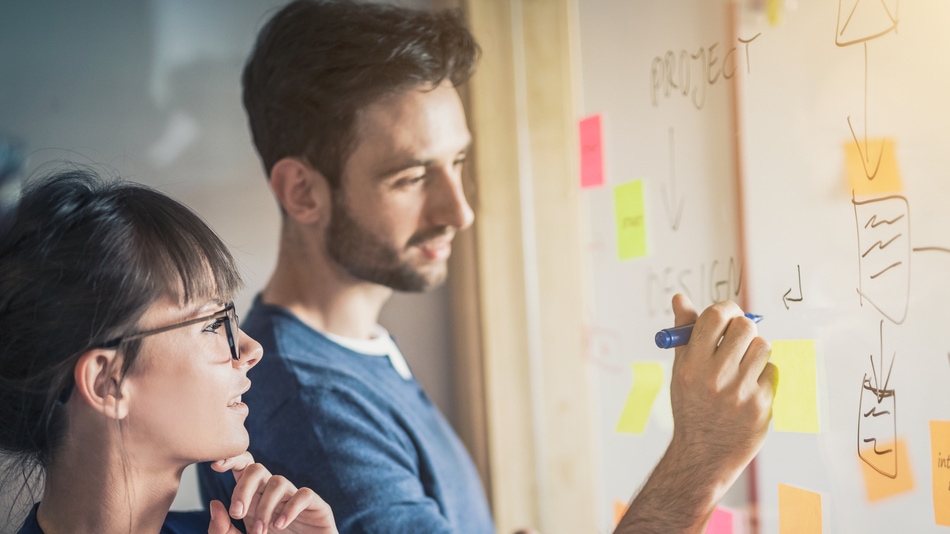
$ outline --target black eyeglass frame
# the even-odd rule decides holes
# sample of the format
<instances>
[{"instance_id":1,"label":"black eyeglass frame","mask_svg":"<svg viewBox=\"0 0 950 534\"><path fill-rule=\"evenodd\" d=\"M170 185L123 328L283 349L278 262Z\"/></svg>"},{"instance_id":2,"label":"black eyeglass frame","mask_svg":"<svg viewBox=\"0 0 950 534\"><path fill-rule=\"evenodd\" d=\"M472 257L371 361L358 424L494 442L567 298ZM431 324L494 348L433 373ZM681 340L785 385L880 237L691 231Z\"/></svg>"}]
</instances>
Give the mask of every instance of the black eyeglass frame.
<instances>
[{"instance_id":1,"label":"black eyeglass frame","mask_svg":"<svg viewBox=\"0 0 950 534\"><path fill-rule=\"evenodd\" d=\"M103 348L114 348L125 342L135 340L195 324L213 319L225 319L224 324L231 354L231 358L235 361L240 361L240 351L238 346L236 333L239 326L238 318L233 301L226 304L225 308L212 314L192 319L179 323L139 332L113 339L102 345Z\"/></svg>"}]
</instances>

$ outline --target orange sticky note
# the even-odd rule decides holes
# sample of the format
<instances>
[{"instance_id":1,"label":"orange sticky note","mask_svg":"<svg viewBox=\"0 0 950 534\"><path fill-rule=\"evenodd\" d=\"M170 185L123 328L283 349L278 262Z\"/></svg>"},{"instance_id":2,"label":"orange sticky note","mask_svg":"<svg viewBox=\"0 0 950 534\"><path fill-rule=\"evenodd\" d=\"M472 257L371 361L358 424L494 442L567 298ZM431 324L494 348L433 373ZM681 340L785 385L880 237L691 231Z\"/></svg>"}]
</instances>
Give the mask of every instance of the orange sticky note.
<instances>
[{"instance_id":1,"label":"orange sticky note","mask_svg":"<svg viewBox=\"0 0 950 534\"><path fill-rule=\"evenodd\" d=\"M593 115L583 119L579 123L581 188L589 188L603 185L603 160L602 137L601 119L600 115Z\"/></svg>"},{"instance_id":2,"label":"orange sticky note","mask_svg":"<svg viewBox=\"0 0 950 534\"><path fill-rule=\"evenodd\" d=\"M642 180L637 180L615 187L614 193L618 251L619 259L627 259L647 256L646 243L646 226Z\"/></svg>"},{"instance_id":3,"label":"orange sticky note","mask_svg":"<svg viewBox=\"0 0 950 534\"><path fill-rule=\"evenodd\" d=\"M628 507L627 503L618 500L614 500L613 505L614 516L614 520L612 529L615 529L620 522L622 518L625 514Z\"/></svg>"},{"instance_id":4,"label":"orange sticky note","mask_svg":"<svg viewBox=\"0 0 950 534\"><path fill-rule=\"evenodd\" d=\"M936 525L950 526L950 421L930 421L932 464L933 500L935 519Z\"/></svg>"},{"instance_id":5,"label":"orange sticky note","mask_svg":"<svg viewBox=\"0 0 950 534\"><path fill-rule=\"evenodd\" d=\"M717 507L714 511L712 516L705 530L705 534L734 534L735 530L734 514L732 511L722 508Z\"/></svg>"},{"instance_id":6,"label":"orange sticky note","mask_svg":"<svg viewBox=\"0 0 950 534\"><path fill-rule=\"evenodd\" d=\"M860 463L865 484L868 501L874 502L898 494L913 490L914 484L907 448L903 440L899 439L893 442L877 443L872 446L863 447L861 452L865 455L876 454L881 455L896 454L897 468L896 476L892 477L884 474L875 469L862 459L857 459Z\"/></svg>"},{"instance_id":7,"label":"orange sticky note","mask_svg":"<svg viewBox=\"0 0 950 534\"><path fill-rule=\"evenodd\" d=\"M643 432L655 399L663 384L663 370L659 363L632 363L634 377L633 386L629 394L620 418L616 427L616 432L639 434Z\"/></svg>"},{"instance_id":8,"label":"orange sticky note","mask_svg":"<svg viewBox=\"0 0 950 534\"><path fill-rule=\"evenodd\" d=\"M821 494L783 484L779 484L778 492L779 496L779 534L822 534L822 527Z\"/></svg>"},{"instance_id":9,"label":"orange sticky note","mask_svg":"<svg viewBox=\"0 0 950 534\"><path fill-rule=\"evenodd\" d=\"M846 143L845 149L846 174L849 187L853 190L855 195L871 195L889 193L894 193L902 191L902 183L897 164L894 141L890 139L869 139L865 140L859 138L857 142L853 140Z\"/></svg>"},{"instance_id":10,"label":"orange sticky note","mask_svg":"<svg viewBox=\"0 0 950 534\"><path fill-rule=\"evenodd\" d=\"M812 433L819 433L819 425L817 389L816 354L814 340L777 340L772 342L772 349L770 360L778 369L778 386L772 407L773 419L773 430L778 431Z\"/></svg>"}]
</instances>

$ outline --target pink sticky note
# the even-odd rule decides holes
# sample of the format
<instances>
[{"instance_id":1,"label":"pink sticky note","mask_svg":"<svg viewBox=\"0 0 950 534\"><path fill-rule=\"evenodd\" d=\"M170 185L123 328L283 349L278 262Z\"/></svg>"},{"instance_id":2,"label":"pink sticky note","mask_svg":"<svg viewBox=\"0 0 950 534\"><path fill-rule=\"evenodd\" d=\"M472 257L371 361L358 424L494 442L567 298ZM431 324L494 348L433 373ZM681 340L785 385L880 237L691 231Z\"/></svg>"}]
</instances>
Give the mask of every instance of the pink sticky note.
<instances>
[{"instance_id":1,"label":"pink sticky note","mask_svg":"<svg viewBox=\"0 0 950 534\"><path fill-rule=\"evenodd\" d=\"M601 115L593 115L581 120L579 124L580 134L581 186L585 188L603 186L603 155L601 125Z\"/></svg>"},{"instance_id":2,"label":"pink sticky note","mask_svg":"<svg viewBox=\"0 0 950 534\"><path fill-rule=\"evenodd\" d=\"M720 508L716 508L709 522L705 531L705 534L734 534L735 530L733 513L731 511Z\"/></svg>"}]
</instances>

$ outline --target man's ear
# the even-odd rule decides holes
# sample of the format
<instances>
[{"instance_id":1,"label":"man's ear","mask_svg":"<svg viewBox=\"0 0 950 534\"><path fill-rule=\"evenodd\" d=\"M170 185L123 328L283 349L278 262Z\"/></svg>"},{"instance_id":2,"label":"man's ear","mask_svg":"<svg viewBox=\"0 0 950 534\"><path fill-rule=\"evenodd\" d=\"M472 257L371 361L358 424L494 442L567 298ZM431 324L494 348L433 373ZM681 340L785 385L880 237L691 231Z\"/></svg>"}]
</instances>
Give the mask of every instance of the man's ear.
<instances>
[{"instance_id":1,"label":"man's ear","mask_svg":"<svg viewBox=\"0 0 950 534\"><path fill-rule=\"evenodd\" d=\"M324 219L329 215L330 200L330 189L327 180L321 173L299 158L288 157L280 160L272 167L270 174L270 187L286 213L295 220L302 224L312 224Z\"/></svg>"},{"instance_id":2,"label":"man's ear","mask_svg":"<svg viewBox=\"0 0 950 534\"><path fill-rule=\"evenodd\" d=\"M122 419L128 415L129 409L129 397L124 390L124 385L120 387L122 360L116 350L106 349L93 349L82 354L78 360L74 369L75 391L73 395L77 397L90 408L101 413L109 418Z\"/></svg>"}]
</instances>

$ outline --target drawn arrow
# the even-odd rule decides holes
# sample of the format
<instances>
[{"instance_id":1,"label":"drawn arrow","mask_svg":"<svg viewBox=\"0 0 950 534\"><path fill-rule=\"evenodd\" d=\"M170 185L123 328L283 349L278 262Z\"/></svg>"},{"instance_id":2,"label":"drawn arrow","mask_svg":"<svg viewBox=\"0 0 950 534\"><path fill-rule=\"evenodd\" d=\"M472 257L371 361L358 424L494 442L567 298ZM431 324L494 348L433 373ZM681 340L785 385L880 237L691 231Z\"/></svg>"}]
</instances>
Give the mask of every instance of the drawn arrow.
<instances>
[{"instance_id":1,"label":"drawn arrow","mask_svg":"<svg viewBox=\"0 0 950 534\"><path fill-rule=\"evenodd\" d=\"M866 178L870 181L874 180L880 168L884 150L883 143L877 156L877 161L872 171L868 165L871 161L870 147L868 144L868 124L867 101L868 67L868 48L866 40L863 44L864 52L865 81L864 102L864 151L861 150L861 146L851 125L850 116L848 118L848 123L861 157ZM894 23L896 28L897 21L893 19Z\"/></svg>"},{"instance_id":2,"label":"drawn arrow","mask_svg":"<svg viewBox=\"0 0 950 534\"><path fill-rule=\"evenodd\" d=\"M800 302L803 300L803 296L801 284L801 280L800 265L797 265L798 275L798 297L789 297L789 295L792 291L792 288L789 288L782 297L783 303L788 310L789 308L788 302Z\"/></svg>"},{"instance_id":3,"label":"drawn arrow","mask_svg":"<svg viewBox=\"0 0 950 534\"><path fill-rule=\"evenodd\" d=\"M665 205L668 223L673 231L677 231L680 224L685 198L678 198L676 189L674 159L674 132L672 126L669 130L669 142L670 148L669 152L670 164L670 186L668 190L664 184L663 188L665 200Z\"/></svg>"}]
</instances>

